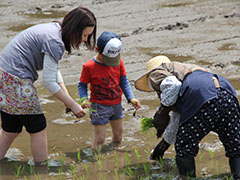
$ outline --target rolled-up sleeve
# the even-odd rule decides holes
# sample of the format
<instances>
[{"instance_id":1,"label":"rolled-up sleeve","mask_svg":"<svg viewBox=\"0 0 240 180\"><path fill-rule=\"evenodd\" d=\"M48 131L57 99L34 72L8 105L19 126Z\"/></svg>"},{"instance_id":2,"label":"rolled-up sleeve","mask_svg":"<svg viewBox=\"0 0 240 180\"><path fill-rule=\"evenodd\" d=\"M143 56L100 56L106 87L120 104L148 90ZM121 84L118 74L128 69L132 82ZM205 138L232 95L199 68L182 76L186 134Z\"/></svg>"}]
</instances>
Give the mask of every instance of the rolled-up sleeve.
<instances>
[{"instance_id":1,"label":"rolled-up sleeve","mask_svg":"<svg viewBox=\"0 0 240 180\"><path fill-rule=\"evenodd\" d=\"M42 72L44 86L53 94L54 94L60 90L61 88L58 84L59 82L63 82L63 80L60 72L59 71L58 67L58 63L52 58L47 54L44 55L43 74Z\"/></svg>"},{"instance_id":2,"label":"rolled-up sleeve","mask_svg":"<svg viewBox=\"0 0 240 180\"><path fill-rule=\"evenodd\" d=\"M162 93L161 94L161 104L168 107L171 106L176 103L178 96L178 94L182 84L175 76L169 76L165 78L160 85L160 89Z\"/></svg>"}]
</instances>

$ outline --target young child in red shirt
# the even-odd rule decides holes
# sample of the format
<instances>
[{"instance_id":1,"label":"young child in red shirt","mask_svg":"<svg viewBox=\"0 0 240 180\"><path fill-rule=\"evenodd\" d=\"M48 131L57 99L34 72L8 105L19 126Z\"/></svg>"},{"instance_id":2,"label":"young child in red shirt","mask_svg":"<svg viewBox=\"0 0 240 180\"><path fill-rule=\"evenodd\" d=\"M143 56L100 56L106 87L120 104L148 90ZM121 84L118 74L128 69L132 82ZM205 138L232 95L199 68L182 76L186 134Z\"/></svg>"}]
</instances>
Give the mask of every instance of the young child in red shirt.
<instances>
[{"instance_id":1,"label":"young child in red shirt","mask_svg":"<svg viewBox=\"0 0 240 180\"><path fill-rule=\"evenodd\" d=\"M122 43L119 37L115 33L104 31L99 37L97 41L96 51L98 52L96 56L91 58L87 62L83 64L80 80L78 86L80 98L86 98L83 103L83 107L87 108L91 107L93 111L90 112L91 124L94 125L94 130L95 134L94 141L92 147L95 150L100 150L102 145L104 144L105 138L106 124L110 123L112 130L112 142L117 144L122 141L123 127L122 121L124 114L121 102L122 100L122 94L123 92L128 102L132 104L135 109L139 109L141 105L139 101L135 99L133 93L126 75L127 75L123 60L121 58L120 54ZM90 84L90 100L88 100L87 85Z\"/></svg>"}]
</instances>

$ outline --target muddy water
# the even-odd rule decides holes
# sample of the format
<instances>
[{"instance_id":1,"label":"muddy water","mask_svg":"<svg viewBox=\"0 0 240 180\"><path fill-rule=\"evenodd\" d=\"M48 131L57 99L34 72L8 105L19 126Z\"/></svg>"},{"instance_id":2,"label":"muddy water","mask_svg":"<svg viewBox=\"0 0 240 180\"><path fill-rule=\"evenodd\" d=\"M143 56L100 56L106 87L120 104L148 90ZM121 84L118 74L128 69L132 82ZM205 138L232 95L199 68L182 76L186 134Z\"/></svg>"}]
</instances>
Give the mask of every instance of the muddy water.
<instances>
[{"instance_id":1,"label":"muddy water","mask_svg":"<svg viewBox=\"0 0 240 180\"><path fill-rule=\"evenodd\" d=\"M134 80L145 72L144 65L148 59L162 53L175 61L199 64L229 79L237 91L240 99L240 46L239 42L240 6L239 0L164 0L160 1L150 0L97 0L93 1L85 0L80 1L64 0L44 0L40 1L30 0L0 0L0 51L19 31L36 24L59 20L70 10L79 5L86 6L94 12L98 20L98 35L104 30L113 31L120 35L123 42L122 56L124 60L128 75L135 97L141 101L142 107L133 118L133 110L123 97L123 105L125 109L123 142L118 148L114 149L111 144L111 131L108 126L107 132L106 145L103 152L94 158L90 148L93 138L93 128L90 124L89 116L79 119L65 113L64 106L44 89L40 78L36 83L41 99L48 124L47 128L49 148L49 165L32 167L28 164L31 157L29 137L25 131L16 139L8 153L6 159L0 162L0 179L13 179L17 177L29 179L115 179L137 179L148 176L152 179L177 179L177 173L174 161L175 151L172 145L165 154L163 163L158 163L149 160L150 151L158 142L155 136L154 128L145 133L140 132L139 120L142 116L151 117L160 103L155 93L143 93L136 90L133 86ZM203 139L200 145L200 152L196 158L197 174L202 177L214 176L214 179L222 179L225 173L229 173L228 159L224 155L224 150L215 133L211 133ZM72 55L65 55L61 63L61 68L63 76L71 95L78 101L77 85L81 70L82 63L89 59L96 52L89 52L82 46L80 51L74 51Z\"/></svg>"}]
</instances>

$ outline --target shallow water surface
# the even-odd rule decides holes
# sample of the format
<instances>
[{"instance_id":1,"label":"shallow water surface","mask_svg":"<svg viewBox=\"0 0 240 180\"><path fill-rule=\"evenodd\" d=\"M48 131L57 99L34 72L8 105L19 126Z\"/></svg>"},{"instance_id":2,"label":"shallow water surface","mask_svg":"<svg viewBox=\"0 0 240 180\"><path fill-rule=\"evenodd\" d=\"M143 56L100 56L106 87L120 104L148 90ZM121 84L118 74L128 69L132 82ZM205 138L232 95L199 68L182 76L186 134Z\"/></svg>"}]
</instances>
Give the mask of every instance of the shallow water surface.
<instances>
[{"instance_id":1,"label":"shallow water surface","mask_svg":"<svg viewBox=\"0 0 240 180\"><path fill-rule=\"evenodd\" d=\"M172 144L165 154L163 161L159 162L149 160L150 152L160 140L156 138L156 132L153 128L143 133L140 129L140 117L152 117L160 103L155 93L145 93L138 91L134 88L134 81L145 72L145 63L151 58L158 55L166 55L173 61L193 63L209 68L227 78L236 89L239 99L240 95L239 51L240 47L239 41L240 5L238 0L192 0L164 0L160 2L153 0L144 1L128 0L98 0L94 1L84 0L80 1L60 0L44 0L40 1L28 0L1 0L0 5L0 30L1 34L0 51L19 32L32 25L59 20L70 10L79 5L83 5L94 11L98 21L98 35L105 30L113 31L119 34L123 42L122 56L135 97L141 101L142 106L133 117L134 109L128 104L123 95L123 106L125 111L123 141L118 147L111 144L111 130L109 125L107 126L106 141L102 151L97 153L90 150L93 139L93 130L88 113L84 118L77 119L70 113L66 114L64 105L54 98L43 86L40 73L40 80L36 84L47 121L47 128L49 151L49 160L47 164L33 166L31 160L30 139L25 129L13 143L4 160L0 161L0 180L19 179L88 179L93 180L132 179L179 179L174 159L176 154ZM224 148L215 133L210 133L200 142L200 150L196 159L197 175L203 179L229 179L229 171L228 160L224 154ZM70 93L75 100L79 100L77 86L81 71L82 64L95 54L81 47L79 51L75 51L70 55L64 55L61 65L61 69L65 82Z\"/></svg>"}]
</instances>

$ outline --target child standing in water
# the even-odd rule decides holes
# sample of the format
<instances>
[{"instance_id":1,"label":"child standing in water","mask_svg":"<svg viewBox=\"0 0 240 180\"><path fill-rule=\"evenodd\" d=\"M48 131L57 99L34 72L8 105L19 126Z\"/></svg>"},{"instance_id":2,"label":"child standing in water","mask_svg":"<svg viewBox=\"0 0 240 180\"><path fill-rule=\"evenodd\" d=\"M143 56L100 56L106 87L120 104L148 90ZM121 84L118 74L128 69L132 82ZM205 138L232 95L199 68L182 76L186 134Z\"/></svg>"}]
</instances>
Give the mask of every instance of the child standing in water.
<instances>
[{"instance_id":1,"label":"child standing in water","mask_svg":"<svg viewBox=\"0 0 240 180\"><path fill-rule=\"evenodd\" d=\"M115 33L104 31L100 36L97 41L96 51L98 52L96 56L87 61L83 66L79 84L78 83L79 94L81 99L85 97L86 99L83 104L84 109L90 107L94 110L90 112L91 124L94 125L94 130L95 134L94 141L92 147L95 150L99 150L104 143L105 139L106 124L110 123L112 130L112 143L120 143L122 140L123 127L122 126L122 121L124 114L121 102L122 100L122 92L123 92L128 102L132 104L135 109L139 109L141 105L139 101L135 99L133 93L126 75L126 70L122 59L121 58L120 54L122 43L119 37ZM90 82L90 100L88 100L87 86Z\"/></svg>"}]
</instances>

